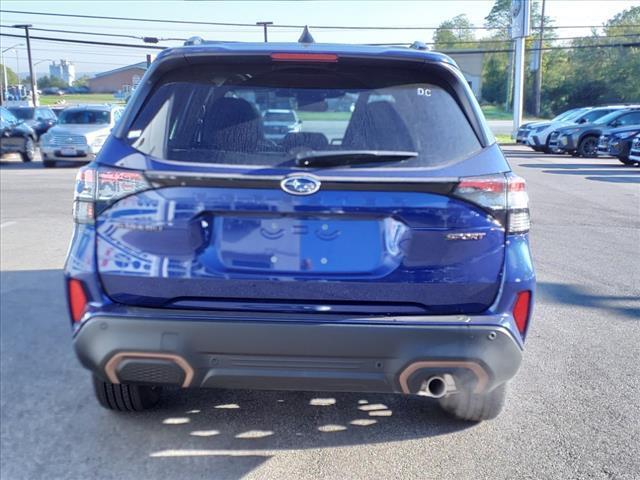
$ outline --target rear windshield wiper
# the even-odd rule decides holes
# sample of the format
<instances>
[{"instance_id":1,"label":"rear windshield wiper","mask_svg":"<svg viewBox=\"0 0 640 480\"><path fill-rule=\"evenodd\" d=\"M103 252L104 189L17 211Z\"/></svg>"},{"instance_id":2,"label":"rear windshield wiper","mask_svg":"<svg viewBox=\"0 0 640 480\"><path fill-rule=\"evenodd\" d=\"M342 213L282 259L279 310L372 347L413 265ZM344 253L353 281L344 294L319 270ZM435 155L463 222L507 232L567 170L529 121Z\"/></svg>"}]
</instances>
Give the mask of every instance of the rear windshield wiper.
<instances>
[{"instance_id":1,"label":"rear windshield wiper","mask_svg":"<svg viewBox=\"0 0 640 480\"><path fill-rule=\"evenodd\" d=\"M418 152L410 151L365 150L336 150L334 151L307 151L298 153L295 157L295 163L297 166L310 167L325 167L363 164L381 162L390 162L401 161L419 156Z\"/></svg>"}]
</instances>

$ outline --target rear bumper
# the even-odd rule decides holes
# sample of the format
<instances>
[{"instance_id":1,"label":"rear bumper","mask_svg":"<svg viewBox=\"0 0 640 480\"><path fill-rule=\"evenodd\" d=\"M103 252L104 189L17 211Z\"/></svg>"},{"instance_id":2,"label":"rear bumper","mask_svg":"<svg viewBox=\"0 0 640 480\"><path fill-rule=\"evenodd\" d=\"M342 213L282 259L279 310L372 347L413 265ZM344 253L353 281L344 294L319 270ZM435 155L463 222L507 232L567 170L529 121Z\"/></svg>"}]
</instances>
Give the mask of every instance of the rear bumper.
<instances>
[{"instance_id":1,"label":"rear bumper","mask_svg":"<svg viewBox=\"0 0 640 480\"><path fill-rule=\"evenodd\" d=\"M431 317L433 324L392 324L393 318L384 323L364 323L360 320L348 321L297 321L291 318L281 321L208 313L197 319L174 310L170 312L152 309L140 309L145 312L134 315L95 314L84 322L74 337L75 350L82 364L97 375L113 382L174 384L185 387L239 388L330 391L417 393L423 381L434 375L451 374L457 388L464 386L478 392L491 390L514 376L521 362L521 345L507 329L498 324L499 316L482 318L495 321L496 325L479 323L479 319L462 316Z\"/></svg>"}]
</instances>

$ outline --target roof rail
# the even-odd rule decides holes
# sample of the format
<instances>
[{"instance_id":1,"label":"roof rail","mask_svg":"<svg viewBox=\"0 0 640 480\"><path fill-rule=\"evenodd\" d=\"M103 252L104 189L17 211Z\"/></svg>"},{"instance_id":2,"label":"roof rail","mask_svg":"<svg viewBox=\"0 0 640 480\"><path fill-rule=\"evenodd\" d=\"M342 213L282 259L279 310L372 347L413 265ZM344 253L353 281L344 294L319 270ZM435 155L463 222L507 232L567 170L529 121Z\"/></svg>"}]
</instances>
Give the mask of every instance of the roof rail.
<instances>
[{"instance_id":1,"label":"roof rail","mask_svg":"<svg viewBox=\"0 0 640 480\"><path fill-rule=\"evenodd\" d=\"M185 46L198 45L199 45L205 42L204 41L201 37L197 36L192 36L185 41L183 45Z\"/></svg>"},{"instance_id":2,"label":"roof rail","mask_svg":"<svg viewBox=\"0 0 640 480\"><path fill-rule=\"evenodd\" d=\"M419 50L429 50L429 47L424 42L420 41L414 41L410 46L409 48Z\"/></svg>"}]
</instances>

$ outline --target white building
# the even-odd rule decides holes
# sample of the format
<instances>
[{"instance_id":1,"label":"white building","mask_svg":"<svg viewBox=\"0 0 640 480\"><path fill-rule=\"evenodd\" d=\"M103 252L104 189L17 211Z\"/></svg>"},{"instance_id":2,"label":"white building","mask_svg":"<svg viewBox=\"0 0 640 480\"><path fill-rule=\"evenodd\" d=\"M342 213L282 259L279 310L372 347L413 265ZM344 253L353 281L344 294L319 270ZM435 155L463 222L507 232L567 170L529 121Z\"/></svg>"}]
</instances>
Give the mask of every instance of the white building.
<instances>
[{"instance_id":1,"label":"white building","mask_svg":"<svg viewBox=\"0 0 640 480\"><path fill-rule=\"evenodd\" d=\"M76 78L75 65L67 60L61 59L59 65L54 61L49 67L49 71L50 77L58 78L64 81L67 85L71 86Z\"/></svg>"}]
</instances>

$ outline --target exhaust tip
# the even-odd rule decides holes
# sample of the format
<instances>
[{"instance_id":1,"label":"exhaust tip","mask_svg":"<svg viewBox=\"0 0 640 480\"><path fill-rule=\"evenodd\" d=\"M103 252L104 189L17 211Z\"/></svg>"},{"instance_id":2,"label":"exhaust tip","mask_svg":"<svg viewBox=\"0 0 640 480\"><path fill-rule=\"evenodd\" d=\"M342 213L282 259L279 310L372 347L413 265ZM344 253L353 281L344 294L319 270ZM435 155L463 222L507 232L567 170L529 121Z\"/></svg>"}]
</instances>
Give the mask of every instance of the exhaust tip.
<instances>
[{"instance_id":1,"label":"exhaust tip","mask_svg":"<svg viewBox=\"0 0 640 480\"><path fill-rule=\"evenodd\" d=\"M447 393L447 385L446 381L443 377L439 376L434 376L429 378L423 382L420 389L419 394L420 395L426 396L434 398L440 398L444 397Z\"/></svg>"}]
</instances>

